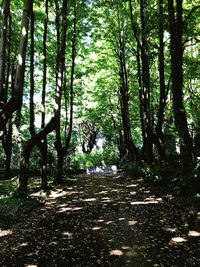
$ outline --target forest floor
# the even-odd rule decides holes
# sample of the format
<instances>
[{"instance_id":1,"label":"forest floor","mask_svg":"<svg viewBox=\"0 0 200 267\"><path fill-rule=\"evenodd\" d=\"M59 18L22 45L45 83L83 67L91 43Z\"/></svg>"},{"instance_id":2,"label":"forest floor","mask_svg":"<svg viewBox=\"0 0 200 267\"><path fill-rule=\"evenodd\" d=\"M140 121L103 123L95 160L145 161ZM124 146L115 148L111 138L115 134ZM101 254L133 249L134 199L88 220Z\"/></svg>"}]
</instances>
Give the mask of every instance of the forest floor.
<instances>
[{"instance_id":1,"label":"forest floor","mask_svg":"<svg viewBox=\"0 0 200 267\"><path fill-rule=\"evenodd\" d=\"M0 231L0 266L70 266L82 267L93 266L111 266L115 267L122 266L182 266L200 266L200 212L191 209L188 205L186 207L182 198L175 198L168 194L156 192L155 188L148 185L141 179L134 179L129 175L122 174L102 176L104 175L88 176L83 174L75 176L69 185L53 188L46 194L39 191L32 193L32 197L39 197L43 200L43 204L28 213L24 213L18 217L18 221L8 229Z\"/></svg>"}]
</instances>

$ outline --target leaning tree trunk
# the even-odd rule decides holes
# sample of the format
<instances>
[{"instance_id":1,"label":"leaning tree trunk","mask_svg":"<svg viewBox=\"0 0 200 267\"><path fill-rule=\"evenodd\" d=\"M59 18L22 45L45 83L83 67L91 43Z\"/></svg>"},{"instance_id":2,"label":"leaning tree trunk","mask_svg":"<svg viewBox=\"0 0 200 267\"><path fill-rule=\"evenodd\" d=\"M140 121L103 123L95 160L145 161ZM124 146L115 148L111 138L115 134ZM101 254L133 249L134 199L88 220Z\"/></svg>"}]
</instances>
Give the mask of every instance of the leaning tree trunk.
<instances>
[{"instance_id":1,"label":"leaning tree trunk","mask_svg":"<svg viewBox=\"0 0 200 267\"><path fill-rule=\"evenodd\" d=\"M20 170L19 179L19 184L18 191L20 195L26 195L27 193L27 187L29 168L29 162L30 154L34 146L39 146L40 142L51 132L56 129L58 119L56 115L49 121L49 122L39 133L35 134L32 138L27 141L23 147L22 153L21 156Z\"/></svg>"},{"instance_id":2,"label":"leaning tree trunk","mask_svg":"<svg viewBox=\"0 0 200 267\"><path fill-rule=\"evenodd\" d=\"M177 131L180 139L180 144L182 163L186 171L190 170L190 169L193 164L193 146L191 137L189 132L186 113L185 108L183 102L183 89L182 91L183 83L183 66L182 68L183 60L183 54L182 33L183 29L182 12L182 0L176 0L176 12L175 12L173 0L168 0L169 23L170 25L170 46L171 60L172 82L173 108L174 111L175 125Z\"/></svg>"}]
</instances>

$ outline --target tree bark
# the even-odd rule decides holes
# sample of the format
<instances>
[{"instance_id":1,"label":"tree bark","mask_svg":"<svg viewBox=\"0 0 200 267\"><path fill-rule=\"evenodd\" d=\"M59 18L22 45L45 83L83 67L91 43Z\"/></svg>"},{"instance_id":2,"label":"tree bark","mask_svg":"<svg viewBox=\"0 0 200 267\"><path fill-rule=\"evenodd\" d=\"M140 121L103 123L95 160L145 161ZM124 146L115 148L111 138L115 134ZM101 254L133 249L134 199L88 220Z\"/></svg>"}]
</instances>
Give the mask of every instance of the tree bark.
<instances>
[{"instance_id":1,"label":"tree bark","mask_svg":"<svg viewBox=\"0 0 200 267\"><path fill-rule=\"evenodd\" d=\"M157 119L156 132L157 145L160 156L160 161L162 162L166 160L165 147L163 132L162 128L163 124L164 116L164 111L166 104L165 76L164 71L165 73L164 60L164 42L163 37L164 39L163 26L163 0L159 0L159 46L160 44L159 51L159 72L160 92L159 109L157 115L158 121Z\"/></svg>"},{"instance_id":2,"label":"tree bark","mask_svg":"<svg viewBox=\"0 0 200 267\"><path fill-rule=\"evenodd\" d=\"M47 78L47 47L46 43L47 37L48 17L48 0L46 0L45 5L45 19L44 24L43 43L43 58L44 56L43 65L43 79L42 98L42 103L41 101L42 107L41 125L41 129L43 129L45 126L45 114L46 116L45 107L46 90ZM47 189L47 139L46 136L43 140L42 139L40 144L41 162L41 178L42 182L41 185L42 189Z\"/></svg>"},{"instance_id":3,"label":"tree bark","mask_svg":"<svg viewBox=\"0 0 200 267\"><path fill-rule=\"evenodd\" d=\"M6 89L5 81L6 57L6 50L7 32L7 23L9 15L10 9L10 0L4 0L2 10L3 10L2 15L2 27L1 36L0 55L0 109L5 105L7 96Z\"/></svg>"},{"instance_id":4,"label":"tree bark","mask_svg":"<svg viewBox=\"0 0 200 267\"><path fill-rule=\"evenodd\" d=\"M144 152L146 156L148 161L151 162L153 159L153 147L151 135L152 131L151 119L150 100L151 102L150 96L151 98L150 91L150 73L149 66L148 49L148 45L146 29L146 16L145 11L146 13L147 5L146 0L141 0L140 3L140 14L142 30L142 43L141 50L142 70L142 74L143 96L142 96L144 99L143 104L144 104L143 108L144 112L144 126L145 132L144 147Z\"/></svg>"},{"instance_id":5,"label":"tree bark","mask_svg":"<svg viewBox=\"0 0 200 267\"><path fill-rule=\"evenodd\" d=\"M120 100L122 116L124 135L126 146L127 151L129 156L131 160L135 160L137 161L139 159L138 150L134 143L133 142L131 134L130 120L129 115L129 92L127 74L126 69L126 65L124 53L124 46L121 37L121 33L119 33L119 44L120 50L119 54L120 70L119 74L120 82L119 93L120 91Z\"/></svg>"},{"instance_id":6,"label":"tree bark","mask_svg":"<svg viewBox=\"0 0 200 267\"><path fill-rule=\"evenodd\" d=\"M27 195L27 188L28 176L29 170L28 172L29 166L29 162L30 154L32 150L35 145L39 146L41 141L42 140L51 132L56 129L58 119L57 116L54 116L49 122L40 132L36 134L30 139L26 142L23 148L21 156L20 170L19 179L19 186L18 191L20 195L25 196Z\"/></svg>"},{"instance_id":7,"label":"tree bark","mask_svg":"<svg viewBox=\"0 0 200 267\"><path fill-rule=\"evenodd\" d=\"M71 139L73 123L73 113L74 95L74 77L75 67L76 49L76 45L77 33L76 29L77 25L77 13L76 0L74 0L74 18L73 29L72 48L72 53L71 57L72 63L71 68L70 87L70 111L69 126L68 133L65 144L64 153L66 155L69 148L70 143Z\"/></svg>"},{"instance_id":8,"label":"tree bark","mask_svg":"<svg viewBox=\"0 0 200 267\"><path fill-rule=\"evenodd\" d=\"M11 178L11 163L12 147L12 121L10 121L8 125L8 128L4 134L3 138L2 139L2 143L4 151L6 155L5 170L5 175L8 180Z\"/></svg>"},{"instance_id":9,"label":"tree bark","mask_svg":"<svg viewBox=\"0 0 200 267\"><path fill-rule=\"evenodd\" d=\"M191 137L189 132L186 113L185 108L183 102L183 70L182 66L183 62L183 54L182 33L183 29L182 12L182 0L176 0L176 11L175 13L174 2L173 0L168 0L169 26L170 24L170 47L171 61L172 83L173 106L175 122L175 126L179 136L180 140L180 144L182 163L186 171L190 170L191 166L193 166L193 146Z\"/></svg>"},{"instance_id":10,"label":"tree bark","mask_svg":"<svg viewBox=\"0 0 200 267\"><path fill-rule=\"evenodd\" d=\"M62 15L62 19L61 40L61 44L60 41L60 37L59 39L60 34L59 25L59 15L58 6L56 2L56 18L57 24L56 22L57 34L57 45L60 49L59 48L57 56L56 87L56 101L58 117L58 123L56 129L56 136L55 147L57 151L57 174L54 180L54 183L61 183L63 179L63 150L60 133L61 110L61 100L63 88L63 80L65 65L65 58L66 42L67 20L66 21L67 11L67 0L63 0Z\"/></svg>"},{"instance_id":11,"label":"tree bark","mask_svg":"<svg viewBox=\"0 0 200 267\"><path fill-rule=\"evenodd\" d=\"M2 131L5 129L7 121L11 118L13 112L21 108L22 103L23 91L24 78L25 68L25 62L27 46L28 34L29 20L33 5L33 0L24 0L24 7L22 19L21 31L19 47L18 51L17 62L15 79L15 83L13 92L13 96L10 99L7 104L4 105L0 113L0 131Z\"/></svg>"},{"instance_id":12,"label":"tree bark","mask_svg":"<svg viewBox=\"0 0 200 267\"><path fill-rule=\"evenodd\" d=\"M140 42L138 26L136 26L134 21L133 14L132 1L130 0L129 1L130 17L133 34L136 40L137 44L137 62L138 80L139 88L140 110L140 117L143 142L142 154L144 159L150 162L153 160L153 150L152 137L151 139L152 133L151 117L150 102L150 73L149 68L148 49L148 45L146 27L146 16L145 12L147 7L146 0L140 0L140 8L141 30L141 40ZM140 56L141 58L141 64L140 64Z\"/></svg>"},{"instance_id":13,"label":"tree bark","mask_svg":"<svg viewBox=\"0 0 200 267\"><path fill-rule=\"evenodd\" d=\"M34 13L32 9L31 16L31 24L30 37L31 41L30 48L30 119L29 117L30 124L29 129L31 136L34 136L35 134L35 127L34 123L35 119L34 104L34 98L33 100L34 94L34 89L35 85L34 78Z\"/></svg>"}]
</instances>

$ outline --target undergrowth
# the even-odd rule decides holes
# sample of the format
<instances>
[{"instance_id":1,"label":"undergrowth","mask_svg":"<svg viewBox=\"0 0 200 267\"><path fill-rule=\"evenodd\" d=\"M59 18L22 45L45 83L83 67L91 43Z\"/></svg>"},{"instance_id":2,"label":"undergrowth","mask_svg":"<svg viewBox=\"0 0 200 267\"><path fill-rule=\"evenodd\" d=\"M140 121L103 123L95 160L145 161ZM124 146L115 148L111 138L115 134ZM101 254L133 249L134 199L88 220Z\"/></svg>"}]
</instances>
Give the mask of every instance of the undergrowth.
<instances>
[{"instance_id":1,"label":"undergrowth","mask_svg":"<svg viewBox=\"0 0 200 267\"><path fill-rule=\"evenodd\" d=\"M20 212L27 212L31 210L37 205L38 205L38 200L30 198L25 198L27 199L12 197L14 196L10 195L8 196L1 196L0 199L0 230L11 224L15 221L17 221L18 216Z\"/></svg>"}]
</instances>

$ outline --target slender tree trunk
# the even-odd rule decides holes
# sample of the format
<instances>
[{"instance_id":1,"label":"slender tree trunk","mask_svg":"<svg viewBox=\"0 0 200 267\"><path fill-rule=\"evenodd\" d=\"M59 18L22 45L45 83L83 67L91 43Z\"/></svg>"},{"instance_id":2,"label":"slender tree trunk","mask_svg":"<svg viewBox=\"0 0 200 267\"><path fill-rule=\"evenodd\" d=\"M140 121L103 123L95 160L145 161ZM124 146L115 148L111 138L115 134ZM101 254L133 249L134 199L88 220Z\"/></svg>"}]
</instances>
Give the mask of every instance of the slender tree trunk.
<instances>
[{"instance_id":1,"label":"slender tree trunk","mask_svg":"<svg viewBox=\"0 0 200 267\"><path fill-rule=\"evenodd\" d=\"M63 78L65 66L65 59L66 41L67 21L66 22L67 8L67 0L63 0L62 15L62 21L61 40L61 44L60 41L60 37L59 39L60 34L59 27L58 6L56 2L55 1L57 12L57 16L56 14L57 20L57 46L61 48L58 50L57 61L57 65L56 86L56 99L58 118L58 123L56 129L56 138L55 147L57 151L57 157L58 162L57 167L57 175L55 178L54 183L61 183L63 179L63 150L60 133L61 108L61 100L63 88Z\"/></svg>"},{"instance_id":2,"label":"slender tree trunk","mask_svg":"<svg viewBox=\"0 0 200 267\"><path fill-rule=\"evenodd\" d=\"M42 111L41 124L41 128L42 130L45 126L45 102L46 94L47 74L47 48L46 44L47 36L48 16L48 0L46 0L45 7L45 20L44 24L43 43L43 58L44 56L43 65L43 80L42 99ZM42 139L40 144L41 162L41 178L42 182L41 185L42 189L47 189L47 139L46 136L43 140Z\"/></svg>"},{"instance_id":3,"label":"slender tree trunk","mask_svg":"<svg viewBox=\"0 0 200 267\"><path fill-rule=\"evenodd\" d=\"M120 74L119 72L120 78L120 99L122 115L122 119L123 125L124 135L126 146L126 148L128 152L129 157L133 160L138 160L138 151L132 140L130 123L129 112L129 92L127 76L126 70L126 66L124 54L124 49L122 41L120 36L119 40L120 48L119 61L120 59Z\"/></svg>"},{"instance_id":4,"label":"slender tree trunk","mask_svg":"<svg viewBox=\"0 0 200 267\"><path fill-rule=\"evenodd\" d=\"M143 96L144 102L143 100L144 108L144 126L145 132L144 153L146 154L147 160L151 162L153 159L153 147L151 135L152 131L151 119L150 100L151 102L150 95L150 73L149 68L148 49L148 45L146 27L146 15L145 13L147 6L146 0L141 0L140 3L140 12L142 31L142 43L141 50L142 70L142 74Z\"/></svg>"},{"instance_id":5,"label":"slender tree trunk","mask_svg":"<svg viewBox=\"0 0 200 267\"><path fill-rule=\"evenodd\" d=\"M5 169L5 175L8 180L11 178L11 166L10 168L11 163L12 147L12 122L10 121L8 125L8 128L5 133L2 139L2 143L4 151L6 156Z\"/></svg>"},{"instance_id":6,"label":"slender tree trunk","mask_svg":"<svg viewBox=\"0 0 200 267\"><path fill-rule=\"evenodd\" d=\"M176 0L176 11L175 13L174 2L173 0L168 0L169 23L170 25L170 46L171 60L172 82L172 86L173 104L175 123L176 129L179 135L182 161L185 171L189 170L193 164L193 146L191 137L189 132L186 113L185 108L183 104L183 89L182 91L183 83L183 70L182 66L183 62L183 56L182 33L183 29L182 12L182 0Z\"/></svg>"},{"instance_id":7,"label":"slender tree trunk","mask_svg":"<svg viewBox=\"0 0 200 267\"><path fill-rule=\"evenodd\" d=\"M144 95L142 83L141 71L140 56L140 51L138 43L137 45L137 74L138 78L139 92L139 97L140 105L139 103L140 113L140 119L142 134L143 142L143 146L145 143L145 138L146 140L145 131L144 112L144 97L143 97ZM145 155L142 155L143 158L145 158Z\"/></svg>"},{"instance_id":8,"label":"slender tree trunk","mask_svg":"<svg viewBox=\"0 0 200 267\"><path fill-rule=\"evenodd\" d=\"M28 35L29 19L32 9L33 4L33 0L25 0L24 3L24 7L22 19L21 31L19 47L17 59L17 65L16 69L15 82L13 95L10 99L7 104L6 103L0 113L0 131L4 130L6 126L7 121L12 117L13 112L17 110L21 107L22 103L23 91L24 77L25 67L25 63L27 44Z\"/></svg>"},{"instance_id":9,"label":"slender tree trunk","mask_svg":"<svg viewBox=\"0 0 200 267\"><path fill-rule=\"evenodd\" d=\"M18 193L22 195L27 194L27 190L28 174L29 162L30 154L34 146L39 146L41 141L42 140L51 132L56 129L58 119L57 116L54 116L44 128L38 133L37 133L30 139L26 142L23 148L21 156L20 170L19 179L19 184Z\"/></svg>"},{"instance_id":10,"label":"slender tree trunk","mask_svg":"<svg viewBox=\"0 0 200 267\"><path fill-rule=\"evenodd\" d=\"M76 49L76 44L77 34L76 30L77 22L77 13L76 0L74 0L74 19L73 30L72 47L72 54L71 58L72 62L71 69L70 86L70 111L69 126L68 135L66 139L65 148L64 150L66 155L69 148L72 133L73 119L73 111L74 93L74 77L75 67Z\"/></svg>"},{"instance_id":11,"label":"slender tree trunk","mask_svg":"<svg viewBox=\"0 0 200 267\"><path fill-rule=\"evenodd\" d=\"M3 1L2 14L2 28L1 35L0 54L0 109L5 105L7 96L6 91L5 79L6 59L6 50L7 32L7 23L9 15L10 9L10 0L5 0Z\"/></svg>"},{"instance_id":12,"label":"slender tree trunk","mask_svg":"<svg viewBox=\"0 0 200 267\"><path fill-rule=\"evenodd\" d=\"M163 29L163 0L159 0L159 45L160 43L159 52L159 68L160 88L160 93L159 108L157 116L158 120L157 119L156 132L157 146L159 151L161 162L165 161L166 157L165 152L165 146L163 133L162 129L164 116L164 111L166 103L165 76L164 71L165 73L164 60L164 45L163 36L164 38Z\"/></svg>"},{"instance_id":13,"label":"slender tree trunk","mask_svg":"<svg viewBox=\"0 0 200 267\"><path fill-rule=\"evenodd\" d=\"M2 144L6 157L6 161L5 166L6 170L5 171L6 179L10 179L11 177L11 165L12 145L12 118L8 121L8 125L6 129L3 134L2 140ZM6 67L7 67L6 73L5 86L5 94L4 103L6 103L7 102L9 85L9 79L11 60L10 56L11 48L11 38L12 34L11 23L11 15L9 15L9 26L8 43L7 48L8 46L7 57L7 63ZM13 75L12 78L12 84L11 88L13 89Z\"/></svg>"},{"instance_id":14,"label":"slender tree trunk","mask_svg":"<svg viewBox=\"0 0 200 267\"><path fill-rule=\"evenodd\" d=\"M130 17L133 34L136 40L137 44L137 62L138 80L139 88L140 110L140 116L141 126L143 141L143 146L142 150L143 158L151 162L153 159L153 150L152 137L151 139L152 133L151 116L150 107L150 73L149 69L148 50L148 45L146 27L146 16L145 12L147 7L146 0L140 0L140 15L142 30L141 29L142 37L140 42L139 33L139 28L134 21L133 14L132 1L130 0L129 1ZM140 56L141 58L141 64L140 64ZM141 67L142 64L142 69Z\"/></svg>"},{"instance_id":15,"label":"slender tree trunk","mask_svg":"<svg viewBox=\"0 0 200 267\"><path fill-rule=\"evenodd\" d=\"M28 175L29 177L29 161L30 157L31 149L24 149L21 155L20 166L19 181L19 185L18 192L20 197L26 197L27 195Z\"/></svg>"},{"instance_id":16,"label":"slender tree trunk","mask_svg":"<svg viewBox=\"0 0 200 267\"><path fill-rule=\"evenodd\" d=\"M32 9L31 18L31 24L30 37L31 41L30 50L30 119L29 117L30 124L29 129L31 136L34 136L35 134L35 125L34 125L35 120L34 103L34 98L33 100L34 94L34 89L35 85L34 78L34 13Z\"/></svg>"}]
</instances>

